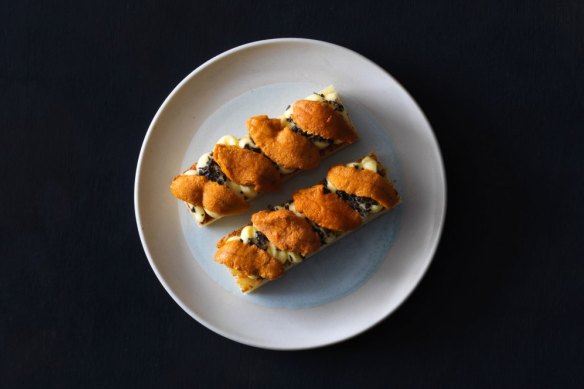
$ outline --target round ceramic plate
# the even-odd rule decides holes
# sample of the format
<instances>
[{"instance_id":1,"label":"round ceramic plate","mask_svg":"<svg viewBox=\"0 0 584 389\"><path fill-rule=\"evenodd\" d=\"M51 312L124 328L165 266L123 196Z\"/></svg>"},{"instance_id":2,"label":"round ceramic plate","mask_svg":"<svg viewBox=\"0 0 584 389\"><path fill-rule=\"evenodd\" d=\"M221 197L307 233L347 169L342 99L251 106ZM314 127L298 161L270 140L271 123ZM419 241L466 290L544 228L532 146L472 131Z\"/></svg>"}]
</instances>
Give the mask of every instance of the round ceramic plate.
<instances>
[{"instance_id":1,"label":"round ceramic plate","mask_svg":"<svg viewBox=\"0 0 584 389\"><path fill-rule=\"evenodd\" d=\"M138 162L135 186L135 212L143 247L154 271L169 294L191 316L210 329L237 342L269 349L301 349L321 346L347 339L373 326L394 311L414 289L428 267L437 246L445 215L445 178L439 149L429 124L412 98L388 73L361 55L331 43L302 39L276 39L249 43L226 52L201 65L178 85L158 110L146 135ZM246 133L245 120L250 116L261 114L278 117L289 104L331 84L335 86L360 135L359 142L324 160L319 169L303 173L285 183L280 193L258 197L247 214L223 219L205 228L198 227L186 208L169 193L169 184L173 177L195 162L202 153L210 151L221 135L230 134L240 137ZM389 170L403 201L392 211L361 228L250 295L241 294L227 269L213 261L215 243L220 237L245 224L254 211L289 199L294 190L315 184L325 177L327 169L334 164L351 162L373 150Z\"/></svg>"}]
</instances>

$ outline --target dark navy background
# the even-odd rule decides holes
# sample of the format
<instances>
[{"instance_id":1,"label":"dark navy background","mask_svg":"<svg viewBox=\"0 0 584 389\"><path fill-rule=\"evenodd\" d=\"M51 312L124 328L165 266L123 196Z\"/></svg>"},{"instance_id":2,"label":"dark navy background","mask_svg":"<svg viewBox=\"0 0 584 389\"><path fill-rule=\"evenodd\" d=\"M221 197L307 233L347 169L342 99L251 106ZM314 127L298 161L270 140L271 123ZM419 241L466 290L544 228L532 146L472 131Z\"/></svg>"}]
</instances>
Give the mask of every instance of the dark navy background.
<instances>
[{"instance_id":1,"label":"dark navy background","mask_svg":"<svg viewBox=\"0 0 584 389\"><path fill-rule=\"evenodd\" d=\"M498 387L584 387L584 2L580 1L352 1L217 1L209 2L131 1L87 2L1 1L0 6L0 191L0 388L215 387L424 387L467 388ZM320 349L297 352L266 351L237 344L211 332L185 314L164 291L147 262L138 237L133 208L134 173L142 139L155 112L176 84L204 61L234 46L261 39L292 36L320 39L351 48L378 63L399 80L421 105L434 129L443 152L448 182L448 211L442 240L429 272L406 304L374 329L344 343Z\"/></svg>"}]
</instances>

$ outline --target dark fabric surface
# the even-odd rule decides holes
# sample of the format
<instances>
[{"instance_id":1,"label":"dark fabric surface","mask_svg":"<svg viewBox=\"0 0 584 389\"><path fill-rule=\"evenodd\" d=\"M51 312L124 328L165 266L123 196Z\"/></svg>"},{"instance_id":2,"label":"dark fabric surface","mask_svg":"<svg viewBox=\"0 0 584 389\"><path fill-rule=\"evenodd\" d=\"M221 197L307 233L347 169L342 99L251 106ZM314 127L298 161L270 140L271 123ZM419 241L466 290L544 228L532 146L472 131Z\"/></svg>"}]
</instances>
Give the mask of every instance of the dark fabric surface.
<instances>
[{"instance_id":1,"label":"dark fabric surface","mask_svg":"<svg viewBox=\"0 0 584 389\"><path fill-rule=\"evenodd\" d=\"M79 388L100 387L324 386L329 387L583 387L584 381L584 3L580 1L477 1L305 2L169 2L161 1L59 2L0 2L0 172L4 188L0 189L0 387ZM240 345L211 332L184 313L164 291L145 258L134 221L133 188L136 162L145 132L158 107L178 82L201 63L223 51L254 40L290 36L320 39L349 47L383 66L409 90L429 118L442 149L448 180L448 213L441 243L428 274L406 304L375 328L349 341L321 349L297 352L267 351Z\"/></svg>"}]
</instances>

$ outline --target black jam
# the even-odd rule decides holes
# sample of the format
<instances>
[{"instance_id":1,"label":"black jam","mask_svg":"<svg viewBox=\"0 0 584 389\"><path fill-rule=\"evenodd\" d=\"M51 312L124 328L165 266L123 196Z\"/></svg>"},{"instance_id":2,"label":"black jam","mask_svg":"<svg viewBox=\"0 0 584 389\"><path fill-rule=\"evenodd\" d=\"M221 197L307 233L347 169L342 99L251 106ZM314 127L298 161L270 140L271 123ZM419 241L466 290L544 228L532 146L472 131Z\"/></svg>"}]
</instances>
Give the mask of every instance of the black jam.
<instances>
[{"instance_id":1,"label":"black jam","mask_svg":"<svg viewBox=\"0 0 584 389\"><path fill-rule=\"evenodd\" d=\"M331 144L335 141L332 139L328 139L318 135L308 133L301 129L294 123L292 119L286 119L293 124L291 128L292 131L298 133L303 136L313 141L316 141Z\"/></svg>"},{"instance_id":2,"label":"black jam","mask_svg":"<svg viewBox=\"0 0 584 389\"><path fill-rule=\"evenodd\" d=\"M320 96L326 104L327 103L333 106L335 111L342 112L344 111L344 106L336 101L332 100L327 100L325 99L325 95L321 93L313 92L316 95Z\"/></svg>"},{"instance_id":3,"label":"black jam","mask_svg":"<svg viewBox=\"0 0 584 389\"><path fill-rule=\"evenodd\" d=\"M341 104L335 101L331 100L325 100L327 103L333 106L335 111L339 112L343 112L344 110L344 106Z\"/></svg>"},{"instance_id":4,"label":"black jam","mask_svg":"<svg viewBox=\"0 0 584 389\"><path fill-rule=\"evenodd\" d=\"M337 189L336 193L338 197L347 202L350 207L359 213L362 217L366 217L371 211L371 207L378 204L378 202L370 198L353 195Z\"/></svg>"},{"instance_id":5,"label":"black jam","mask_svg":"<svg viewBox=\"0 0 584 389\"><path fill-rule=\"evenodd\" d=\"M326 236L324 232L319 228L315 226L313 226L313 229L318 235L319 236L321 245L327 244L326 243L325 239L326 237Z\"/></svg>"},{"instance_id":6,"label":"black jam","mask_svg":"<svg viewBox=\"0 0 584 389\"><path fill-rule=\"evenodd\" d=\"M256 230L255 235L255 236L253 240L253 244L254 244L258 247L263 250L267 250L268 239L267 238L262 232ZM249 241L252 242L252 240Z\"/></svg>"},{"instance_id":7,"label":"black jam","mask_svg":"<svg viewBox=\"0 0 584 389\"><path fill-rule=\"evenodd\" d=\"M261 150L257 147L250 146L249 144L245 144L244 149L246 149L257 153L261 153ZM255 145L255 143L251 137L250 138L251 142Z\"/></svg>"},{"instance_id":8,"label":"black jam","mask_svg":"<svg viewBox=\"0 0 584 389\"><path fill-rule=\"evenodd\" d=\"M308 222L312 224L312 230L316 232L320 239L321 243L321 245L323 245L327 244L326 238L330 237L334 237L339 236L337 232L326 228L319 225L307 219Z\"/></svg>"},{"instance_id":9,"label":"black jam","mask_svg":"<svg viewBox=\"0 0 584 389\"><path fill-rule=\"evenodd\" d=\"M313 227L313 229L318 235L319 236L321 245L322 245L326 244L325 237L325 235L320 229L316 228Z\"/></svg>"},{"instance_id":10,"label":"black jam","mask_svg":"<svg viewBox=\"0 0 584 389\"><path fill-rule=\"evenodd\" d=\"M199 175L207 177L210 180L222 185L228 180L225 175L221 170L218 164L214 161L212 157L212 152L211 154L207 165L197 169L199 174Z\"/></svg>"}]
</instances>

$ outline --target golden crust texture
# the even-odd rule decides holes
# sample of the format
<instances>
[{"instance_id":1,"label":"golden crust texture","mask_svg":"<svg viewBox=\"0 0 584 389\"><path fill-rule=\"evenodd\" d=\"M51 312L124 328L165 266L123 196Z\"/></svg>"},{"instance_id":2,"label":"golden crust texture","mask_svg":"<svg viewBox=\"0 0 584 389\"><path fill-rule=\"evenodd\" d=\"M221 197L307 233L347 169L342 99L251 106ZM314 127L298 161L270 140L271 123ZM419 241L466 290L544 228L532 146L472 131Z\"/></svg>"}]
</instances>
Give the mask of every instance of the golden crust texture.
<instances>
[{"instance_id":1,"label":"golden crust texture","mask_svg":"<svg viewBox=\"0 0 584 389\"><path fill-rule=\"evenodd\" d=\"M191 175L179 175L174 178L170 186L170 190L174 196L180 199L196 206L201 206L207 210L222 216L240 214L249 208L249 204L228 188L210 180L203 176Z\"/></svg>"},{"instance_id":2,"label":"golden crust texture","mask_svg":"<svg viewBox=\"0 0 584 389\"><path fill-rule=\"evenodd\" d=\"M393 208L399 201L399 195L391 183L388 179L372 171L339 165L333 167L328 171L327 178L336 188L350 194L374 199L386 208Z\"/></svg>"},{"instance_id":3,"label":"golden crust texture","mask_svg":"<svg viewBox=\"0 0 584 389\"><path fill-rule=\"evenodd\" d=\"M306 255L316 251L320 248L320 239L317 233L313 230L311 225L303 218L299 217L289 210L265 211L265 210L253 214L251 219L254 226L263 233L267 237L269 241L276 245L280 250L291 251Z\"/></svg>"},{"instance_id":4,"label":"golden crust texture","mask_svg":"<svg viewBox=\"0 0 584 389\"><path fill-rule=\"evenodd\" d=\"M179 199L198 206L202 206L203 193L205 184L210 181L206 177L194 175L177 175L173 180L170 186L171 193Z\"/></svg>"},{"instance_id":5,"label":"golden crust texture","mask_svg":"<svg viewBox=\"0 0 584 389\"><path fill-rule=\"evenodd\" d=\"M223 216L238 214L246 211L249 207L249 203L240 197L230 189L213 181L209 181L205 186L205 190L203 194L203 207L206 209Z\"/></svg>"},{"instance_id":6,"label":"golden crust texture","mask_svg":"<svg viewBox=\"0 0 584 389\"><path fill-rule=\"evenodd\" d=\"M315 134L328 139L332 139L340 141L344 143L353 143L357 141L358 137L354 129L344 118L340 113L336 111L327 103L318 101L300 100L293 104L293 110L292 117L294 121L302 130L312 134Z\"/></svg>"},{"instance_id":7,"label":"golden crust texture","mask_svg":"<svg viewBox=\"0 0 584 389\"><path fill-rule=\"evenodd\" d=\"M280 166L289 169L311 169L317 167L320 162L320 158L319 149L307 138L290 130L287 126L283 125L281 119L271 119L266 115L260 115L248 119L246 123L249 133L254 142L262 151L266 155Z\"/></svg>"},{"instance_id":8,"label":"golden crust texture","mask_svg":"<svg viewBox=\"0 0 584 389\"><path fill-rule=\"evenodd\" d=\"M275 258L271 256L266 252L253 245L245 244L237 240L224 243L217 251L214 258L218 262L232 269L237 271L246 276L257 276L265 279L272 280L280 277L284 271L283 265Z\"/></svg>"},{"instance_id":9,"label":"golden crust texture","mask_svg":"<svg viewBox=\"0 0 584 389\"><path fill-rule=\"evenodd\" d=\"M346 231L355 229L361 225L362 220L359 214L351 208L348 204L333 193L324 193L324 185L317 185L307 189L302 189L294 193L293 197L294 205L297 211L301 212L314 222L321 226L332 230L341 231Z\"/></svg>"},{"instance_id":10,"label":"golden crust texture","mask_svg":"<svg viewBox=\"0 0 584 389\"><path fill-rule=\"evenodd\" d=\"M234 146L230 146L218 144L214 147L213 157L221 169L230 180L240 185L252 186L256 192L277 191L280 185L280 175L278 171L271 161L261 154Z\"/></svg>"}]
</instances>

